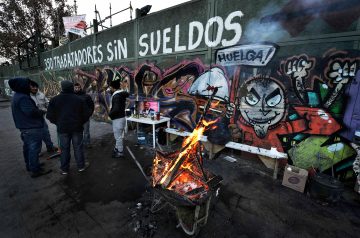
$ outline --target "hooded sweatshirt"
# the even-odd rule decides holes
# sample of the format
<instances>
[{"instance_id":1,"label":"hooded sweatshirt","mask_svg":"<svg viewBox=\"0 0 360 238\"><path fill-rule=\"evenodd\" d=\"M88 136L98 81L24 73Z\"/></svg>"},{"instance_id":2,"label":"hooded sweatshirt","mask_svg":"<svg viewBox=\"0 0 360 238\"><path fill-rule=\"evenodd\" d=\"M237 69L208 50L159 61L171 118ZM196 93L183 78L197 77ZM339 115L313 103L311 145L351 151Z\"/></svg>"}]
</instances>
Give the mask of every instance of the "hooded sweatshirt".
<instances>
[{"instance_id":1,"label":"hooded sweatshirt","mask_svg":"<svg viewBox=\"0 0 360 238\"><path fill-rule=\"evenodd\" d=\"M88 120L92 113L92 112L87 106L85 101L74 93L74 89L72 81L62 81L61 86L62 90L60 94L54 97L50 100L46 117L51 122L57 126L57 131L60 133L64 133L83 132L83 124Z\"/></svg>"},{"instance_id":2,"label":"hooded sweatshirt","mask_svg":"<svg viewBox=\"0 0 360 238\"><path fill-rule=\"evenodd\" d=\"M15 123L16 128L21 130L28 129L43 128L44 124L44 117L43 119L44 112L38 109L34 101L31 99L30 95L29 78L14 78L9 80L9 86L15 93L12 99L12 103L11 105L13 118Z\"/></svg>"}]
</instances>

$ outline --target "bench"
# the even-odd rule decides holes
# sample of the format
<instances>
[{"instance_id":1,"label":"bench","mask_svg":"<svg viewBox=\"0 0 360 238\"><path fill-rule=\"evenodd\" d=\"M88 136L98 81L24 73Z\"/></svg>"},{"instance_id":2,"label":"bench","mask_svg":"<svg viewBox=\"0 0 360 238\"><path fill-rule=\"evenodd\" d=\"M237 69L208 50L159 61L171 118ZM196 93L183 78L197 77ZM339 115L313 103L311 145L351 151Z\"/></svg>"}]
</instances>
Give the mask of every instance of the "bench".
<instances>
[{"instance_id":1,"label":"bench","mask_svg":"<svg viewBox=\"0 0 360 238\"><path fill-rule=\"evenodd\" d=\"M209 158L212 159L216 153L220 151L224 148L229 148L233 149L247 152L261 156L263 156L271 158L275 160L274 170L273 177L275 179L277 178L278 168L278 160L281 159L287 159L287 154L285 153L280 152L275 148L271 148L270 150L252 146L235 142L228 142L227 144L223 145L217 145L212 143L208 141L207 136L201 136L200 141L204 143L205 148L209 151ZM186 137L190 135L192 133L185 131L179 131L178 129L170 128L166 128L165 130L168 134L172 134L178 136Z\"/></svg>"}]
</instances>

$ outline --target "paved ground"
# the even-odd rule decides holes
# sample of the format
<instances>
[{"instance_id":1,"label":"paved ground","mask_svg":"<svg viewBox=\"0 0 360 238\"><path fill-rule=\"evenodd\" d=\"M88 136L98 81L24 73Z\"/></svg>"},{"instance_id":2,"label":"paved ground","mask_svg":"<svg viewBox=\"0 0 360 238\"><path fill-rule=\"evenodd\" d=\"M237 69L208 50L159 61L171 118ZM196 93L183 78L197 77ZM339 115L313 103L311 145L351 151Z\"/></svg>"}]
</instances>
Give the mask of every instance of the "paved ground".
<instances>
[{"instance_id":1,"label":"paved ground","mask_svg":"<svg viewBox=\"0 0 360 238\"><path fill-rule=\"evenodd\" d=\"M173 209L167 207L154 214L148 212L152 197L152 190L128 154L124 160L111 159L111 150L114 143L110 125L92 121L91 128L93 148L86 151L86 156L92 165L84 174L77 173L73 163L71 173L65 177L59 174L58 169L59 163L58 159L46 160L47 153L41 160L45 162L47 168L54 169L51 174L34 179L30 178L24 167L22 156L22 144L18 132L14 127L8 102L0 102L0 237L170 237L186 237L180 228L176 228L177 222ZM249 155L232 155L239 160L235 163L230 163L222 159L223 155L214 161L206 161L206 166L215 173L222 175L224 179L219 196L213 199L210 208L210 214L207 225L199 233L198 237L346 237L360 237L360 198L352 191L351 184L347 187L342 200L335 206L325 206L302 194L281 186L281 180L271 180L271 172L255 159L248 159ZM149 171L153 154L151 148L135 146L134 133L130 131L126 138L126 143L133 151L143 167ZM55 128L50 124L52 137L56 142Z\"/></svg>"}]
</instances>

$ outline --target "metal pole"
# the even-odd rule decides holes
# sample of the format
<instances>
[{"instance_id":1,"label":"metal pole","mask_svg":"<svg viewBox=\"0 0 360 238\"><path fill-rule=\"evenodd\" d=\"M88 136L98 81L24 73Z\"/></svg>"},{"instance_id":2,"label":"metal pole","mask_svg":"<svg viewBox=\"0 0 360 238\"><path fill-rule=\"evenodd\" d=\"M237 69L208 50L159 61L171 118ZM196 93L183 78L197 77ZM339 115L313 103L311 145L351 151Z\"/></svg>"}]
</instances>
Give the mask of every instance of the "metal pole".
<instances>
[{"instance_id":1,"label":"metal pole","mask_svg":"<svg viewBox=\"0 0 360 238\"><path fill-rule=\"evenodd\" d=\"M138 167L145 178L147 180L149 184L151 184L150 181L150 180L146 174L145 173L142 167L139 162L138 162L136 158L128 146L126 146L126 148L130 154L130 155Z\"/></svg>"},{"instance_id":2,"label":"metal pole","mask_svg":"<svg viewBox=\"0 0 360 238\"><path fill-rule=\"evenodd\" d=\"M129 6L130 10L130 18L132 21L132 13L133 9L131 4L131 0L130 2L130 8Z\"/></svg>"},{"instance_id":3,"label":"metal pole","mask_svg":"<svg viewBox=\"0 0 360 238\"><path fill-rule=\"evenodd\" d=\"M95 18L97 21L97 12L96 3L95 6Z\"/></svg>"},{"instance_id":4,"label":"metal pole","mask_svg":"<svg viewBox=\"0 0 360 238\"><path fill-rule=\"evenodd\" d=\"M74 5L75 15L77 15L77 2L78 1L74 0Z\"/></svg>"},{"instance_id":5,"label":"metal pole","mask_svg":"<svg viewBox=\"0 0 360 238\"><path fill-rule=\"evenodd\" d=\"M110 4L110 27L112 27L112 15L111 10L112 10L111 6L111 2Z\"/></svg>"}]
</instances>

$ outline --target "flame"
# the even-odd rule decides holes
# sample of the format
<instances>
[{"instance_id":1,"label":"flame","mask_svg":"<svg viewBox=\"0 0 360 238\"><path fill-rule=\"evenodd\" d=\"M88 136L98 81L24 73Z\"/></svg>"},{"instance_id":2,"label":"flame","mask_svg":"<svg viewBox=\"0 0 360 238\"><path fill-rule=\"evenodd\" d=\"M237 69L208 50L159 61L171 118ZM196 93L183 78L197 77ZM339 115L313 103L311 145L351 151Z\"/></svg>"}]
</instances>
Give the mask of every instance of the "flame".
<instances>
[{"instance_id":1,"label":"flame","mask_svg":"<svg viewBox=\"0 0 360 238\"><path fill-rule=\"evenodd\" d=\"M163 177L160 181L160 184L163 184L170 175L172 170L174 170L176 166L180 159L184 156L186 157L182 165L182 166L185 170L190 168L191 164L187 165L189 162L190 156L195 153L196 155L197 151L197 148L199 144L198 142L199 142L206 128L211 125L217 122L217 120L215 120L207 122L207 121L203 119L189 136L183 141L182 145L184 148L182 152L180 153L171 167Z\"/></svg>"},{"instance_id":2,"label":"flame","mask_svg":"<svg viewBox=\"0 0 360 238\"><path fill-rule=\"evenodd\" d=\"M210 128L214 128L217 120L209 121L201 120L191 134L183 142L181 151L175 152L168 154L158 151L153 161L152 178L152 186L160 185L165 189L170 190L191 200L199 199L206 195L209 189L207 182L210 176L202 169L202 158L201 154L202 148L200 141L204 132ZM195 188L197 190L191 193Z\"/></svg>"}]
</instances>

